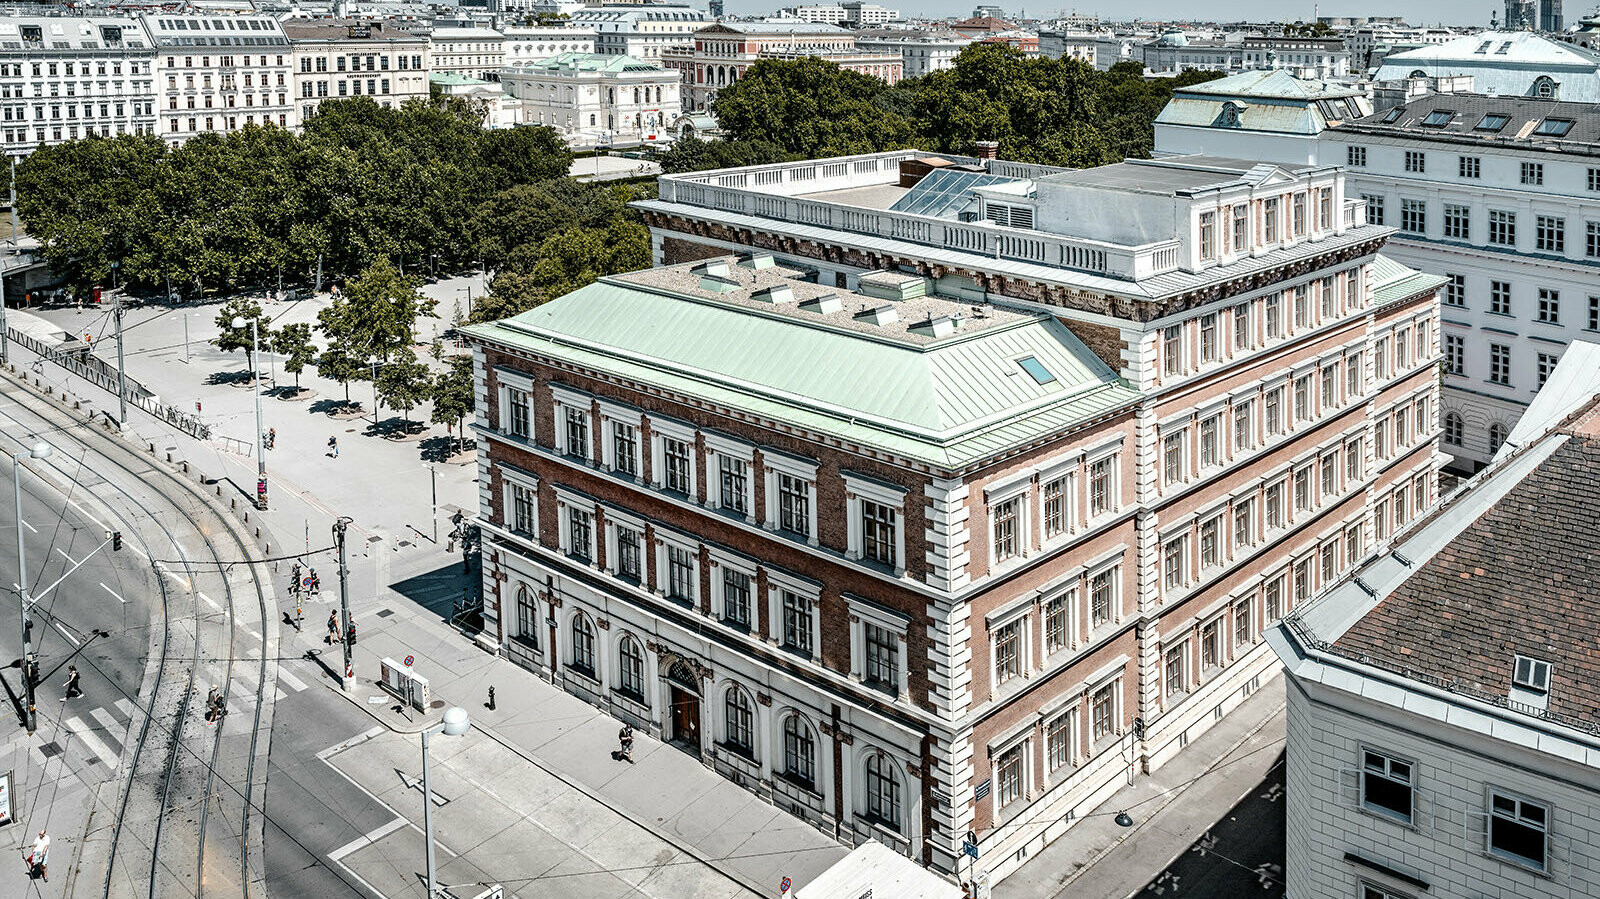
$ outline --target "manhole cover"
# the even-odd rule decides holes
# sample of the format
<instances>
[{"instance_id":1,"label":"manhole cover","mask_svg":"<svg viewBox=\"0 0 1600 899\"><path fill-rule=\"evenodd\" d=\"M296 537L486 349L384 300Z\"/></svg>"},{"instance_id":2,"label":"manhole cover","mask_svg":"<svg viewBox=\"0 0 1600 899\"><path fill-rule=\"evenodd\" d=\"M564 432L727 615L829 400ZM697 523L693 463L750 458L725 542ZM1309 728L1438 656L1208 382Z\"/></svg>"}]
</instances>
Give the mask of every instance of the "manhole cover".
<instances>
[{"instance_id":1,"label":"manhole cover","mask_svg":"<svg viewBox=\"0 0 1600 899\"><path fill-rule=\"evenodd\" d=\"M51 758L62 753L62 749L55 741L43 743L40 747L40 752L47 758Z\"/></svg>"},{"instance_id":2,"label":"manhole cover","mask_svg":"<svg viewBox=\"0 0 1600 899\"><path fill-rule=\"evenodd\" d=\"M430 708L435 709L444 708L447 703L443 700L435 700L430 703Z\"/></svg>"},{"instance_id":3,"label":"manhole cover","mask_svg":"<svg viewBox=\"0 0 1600 899\"><path fill-rule=\"evenodd\" d=\"M392 616L394 613L392 609L384 609L375 613L376 617L385 618Z\"/></svg>"}]
</instances>

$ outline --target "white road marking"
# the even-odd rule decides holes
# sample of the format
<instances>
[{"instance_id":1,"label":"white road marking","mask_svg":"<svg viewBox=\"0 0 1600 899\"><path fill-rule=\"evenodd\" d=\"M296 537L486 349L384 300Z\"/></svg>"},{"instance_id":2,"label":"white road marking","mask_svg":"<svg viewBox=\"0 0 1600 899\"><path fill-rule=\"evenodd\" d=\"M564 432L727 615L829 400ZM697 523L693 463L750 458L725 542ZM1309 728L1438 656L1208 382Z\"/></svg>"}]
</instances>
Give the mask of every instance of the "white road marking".
<instances>
[{"instance_id":1,"label":"white road marking","mask_svg":"<svg viewBox=\"0 0 1600 899\"><path fill-rule=\"evenodd\" d=\"M278 681L297 693L307 688L307 684L302 681L291 673L285 666L281 665L278 668Z\"/></svg>"},{"instance_id":2,"label":"white road marking","mask_svg":"<svg viewBox=\"0 0 1600 899\"><path fill-rule=\"evenodd\" d=\"M209 597L205 592L199 591L197 595L202 600L218 611L222 611L222 607L214 600Z\"/></svg>"},{"instance_id":3,"label":"white road marking","mask_svg":"<svg viewBox=\"0 0 1600 899\"><path fill-rule=\"evenodd\" d=\"M263 639L262 635L254 630L245 627L245 632L257 640L261 640Z\"/></svg>"},{"instance_id":4,"label":"white road marking","mask_svg":"<svg viewBox=\"0 0 1600 899\"><path fill-rule=\"evenodd\" d=\"M376 842L389 834L406 826L408 822L405 817L398 817L393 820L365 834L329 853L328 857L330 861L337 861L341 858L359 849Z\"/></svg>"},{"instance_id":5,"label":"white road marking","mask_svg":"<svg viewBox=\"0 0 1600 899\"><path fill-rule=\"evenodd\" d=\"M127 715L131 721L141 712L131 701L124 697L116 700L114 704L117 709Z\"/></svg>"},{"instance_id":6,"label":"white road marking","mask_svg":"<svg viewBox=\"0 0 1600 899\"><path fill-rule=\"evenodd\" d=\"M124 728L124 725L120 723L103 707L96 707L90 713L95 719L98 722L106 728L108 733L115 733Z\"/></svg>"},{"instance_id":7,"label":"white road marking","mask_svg":"<svg viewBox=\"0 0 1600 899\"><path fill-rule=\"evenodd\" d=\"M126 604L127 600L119 595L118 593L110 588L101 581L100 585L105 590L122 603Z\"/></svg>"},{"instance_id":8,"label":"white road marking","mask_svg":"<svg viewBox=\"0 0 1600 899\"><path fill-rule=\"evenodd\" d=\"M78 565L78 560L75 559L63 550L58 547L55 551L74 565Z\"/></svg>"},{"instance_id":9,"label":"white road marking","mask_svg":"<svg viewBox=\"0 0 1600 899\"><path fill-rule=\"evenodd\" d=\"M74 716L65 720L68 728L76 735L86 748L110 768L117 768L119 756L111 751L107 745L97 737L89 727L80 719Z\"/></svg>"},{"instance_id":10,"label":"white road marking","mask_svg":"<svg viewBox=\"0 0 1600 899\"><path fill-rule=\"evenodd\" d=\"M37 528L36 528L25 520L21 523L35 534L39 533Z\"/></svg>"},{"instance_id":11,"label":"white road marking","mask_svg":"<svg viewBox=\"0 0 1600 899\"><path fill-rule=\"evenodd\" d=\"M58 621L53 622L53 624L60 633L75 646L82 646L81 642L68 631L69 630Z\"/></svg>"},{"instance_id":12,"label":"white road marking","mask_svg":"<svg viewBox=\"0 0 1600 899\"><path fill-rule=\"evenodd\" d=\"M281 701L287 698L288 694L281 689L276 689L274 695L275 701Z\"/></svg>"}]
</instances>

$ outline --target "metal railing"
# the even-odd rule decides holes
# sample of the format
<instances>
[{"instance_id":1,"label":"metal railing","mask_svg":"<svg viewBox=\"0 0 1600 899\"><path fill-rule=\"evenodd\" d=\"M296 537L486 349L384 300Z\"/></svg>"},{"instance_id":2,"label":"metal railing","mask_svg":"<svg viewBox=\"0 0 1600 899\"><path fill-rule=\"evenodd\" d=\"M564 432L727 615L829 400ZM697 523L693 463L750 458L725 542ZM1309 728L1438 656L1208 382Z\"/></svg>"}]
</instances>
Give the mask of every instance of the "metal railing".
<instances>
[{"instance_id":1,"label":"metal railing","mask_svg":"<svg viewBox=\"0 0 1600 899\"><path fill-rule=\"evenodd\" d=\"M27 333L8 327L7 333L10 340L48 361L115 395L119 392L116 367L84 350L66 350L59 346L51 346ZM198 439L205 440L212 437L211 427L193 415L170 405L162 404L157 395L131 377L123 377L125 399L142 410Z\"/></svg>"}]
</instances>

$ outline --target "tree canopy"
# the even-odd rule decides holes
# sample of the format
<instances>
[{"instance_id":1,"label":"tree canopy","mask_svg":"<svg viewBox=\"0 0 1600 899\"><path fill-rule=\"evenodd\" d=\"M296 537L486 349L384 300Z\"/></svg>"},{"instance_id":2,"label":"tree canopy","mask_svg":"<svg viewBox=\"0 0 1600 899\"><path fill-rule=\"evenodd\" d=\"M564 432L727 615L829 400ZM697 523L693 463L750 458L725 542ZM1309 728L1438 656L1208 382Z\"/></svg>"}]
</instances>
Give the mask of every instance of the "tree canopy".
<instances>
[{"instance_id":1,"label":"tree canopy","mask_svg":"<svg viewBox=\"0 0 1600 899\"><path fill-rule=\"evenodd\" d=\"M1099 165L1130 157L1148 157L1153 150L1153 121L1175 88L1221 77L1221 73L1187 71L1174 78L1145 79L1138 63L1122 63L1103 73L1078 60L1031 57L1000 43L973 43L963 50L951 68L892 85L816 58L760 61L743 78L719 91L711 107L730 139L721 143L686 139L663 155L663 166L669 173L912 147L970 155L977 141L999 141L1001 158L1078 168Z\"/></svg>"}]
</instances>

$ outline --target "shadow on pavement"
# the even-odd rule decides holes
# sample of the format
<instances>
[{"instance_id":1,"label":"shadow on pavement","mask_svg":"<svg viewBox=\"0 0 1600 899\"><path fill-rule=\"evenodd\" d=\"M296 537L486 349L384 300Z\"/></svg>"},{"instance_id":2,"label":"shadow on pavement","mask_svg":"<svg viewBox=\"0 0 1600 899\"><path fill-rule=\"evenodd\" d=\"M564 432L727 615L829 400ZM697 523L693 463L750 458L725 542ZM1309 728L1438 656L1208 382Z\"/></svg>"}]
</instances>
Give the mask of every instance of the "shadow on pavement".
<instances>
[{"instance_id":1,"label":"shadow on pavement","mask_svg":"<svg viewBox=\"0 0 1600 899\"><path fill-rule=\"evenodd\" d=\"M1222 899L1250 896L1265 899L1282 899L1286 893L1284 880L1286 819L1284 795L1284 757L1281 752L1264 779L1247 793L1232 809L1134 897L1140 899L1177 896Z\"/></svg>"}]
</instances>

